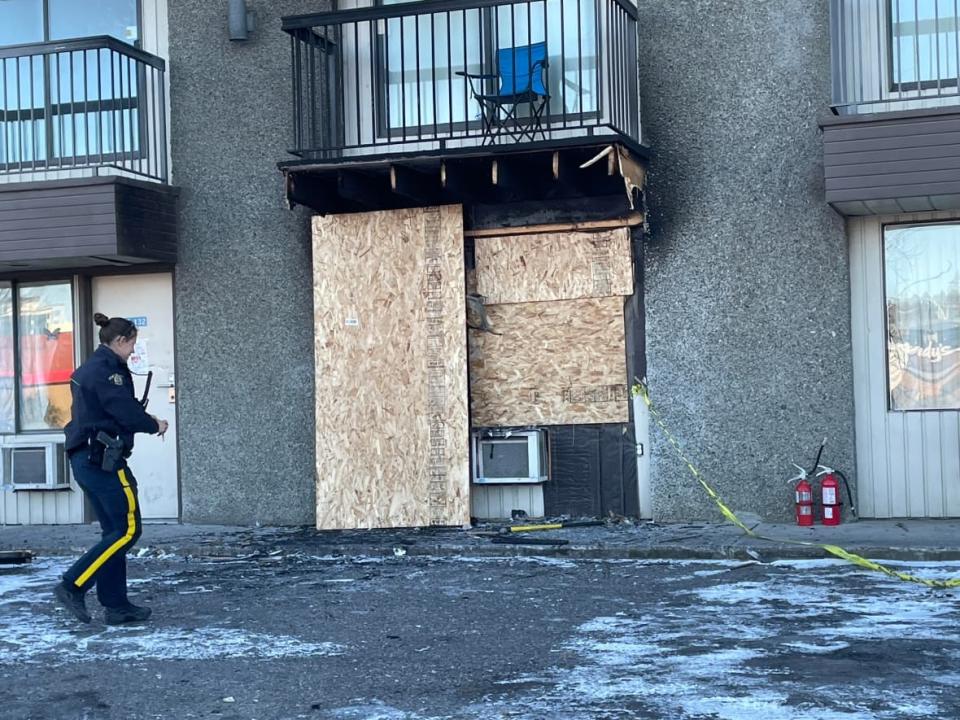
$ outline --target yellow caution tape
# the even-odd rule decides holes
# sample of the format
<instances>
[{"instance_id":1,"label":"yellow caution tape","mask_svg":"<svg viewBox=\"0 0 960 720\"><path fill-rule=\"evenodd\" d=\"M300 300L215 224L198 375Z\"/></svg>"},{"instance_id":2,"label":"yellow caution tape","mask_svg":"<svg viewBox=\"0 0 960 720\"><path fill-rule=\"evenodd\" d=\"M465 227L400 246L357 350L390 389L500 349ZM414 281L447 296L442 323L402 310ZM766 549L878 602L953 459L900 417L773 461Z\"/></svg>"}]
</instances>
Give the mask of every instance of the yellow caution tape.
<instances>
[{"instance_id":1,"label":"yellow caution tape","mask_svg":"<svg viewBox=\"0 0 960 720\"><path fill-rule=\"evenodd\" d=\"M744 524L736 515L721 499L685 454L677 441L654 406L648 390L642 382L638 381L632 387L633 396L642 398L649 410L650 414L691 473L718 507L723 516L749 536L769 541L819 548L832 555L866 569L882 573L897 579L934 588L948 589L960 587L960 577L941 580L921 578L908 573L898 571L848 551L839 546L792 539L770 537L756 533Z\"/></svg>"},{"instance_id":2,"label":"yellow caution tape","mask_svg":"<svg viewBox=\"0 0 960 720\"><path fill-rule=\"evenodd\" d=\"M561 523L549 523L547 524L510 526L508 531L517 533L520 532L529 532L547 530L561 529L565 526Z\"/></svg>"}]
</instances>

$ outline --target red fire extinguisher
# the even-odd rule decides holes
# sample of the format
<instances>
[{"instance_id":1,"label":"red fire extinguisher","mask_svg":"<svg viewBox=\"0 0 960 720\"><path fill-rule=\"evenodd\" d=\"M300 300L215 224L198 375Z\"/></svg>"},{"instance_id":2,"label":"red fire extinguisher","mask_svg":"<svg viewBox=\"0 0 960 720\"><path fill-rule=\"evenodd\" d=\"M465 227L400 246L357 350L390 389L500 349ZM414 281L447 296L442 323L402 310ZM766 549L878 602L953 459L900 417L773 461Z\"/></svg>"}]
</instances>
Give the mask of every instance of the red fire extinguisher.
<instances>
[{"instance_id":1,"label":"red fire extinguisher","mask_svg":"<svg viewBox=\"0 0 960 720\"><path fill-rule=\"evenodd\" d=\"M792 483L798 481L795 487L795 501L796 519L799 526L813 526L813 494L812 487L807 478L807 472L802 468L795 465L800 473L789 481Z\"/></svg>"},{"instance_id":2,"label":"red fire extinguisher","mask_svg":"<svg viewBox=\"0 0 960 720\"><path fill-rule=\"evenodd\" d=\"M822 523L826 526L835 526L840 524L841 518L841 509L839 483L835 474L835 470L823 465L819 465L817 477L821 478L820 487L822 510Z\"/></svg>"}]
</instances>

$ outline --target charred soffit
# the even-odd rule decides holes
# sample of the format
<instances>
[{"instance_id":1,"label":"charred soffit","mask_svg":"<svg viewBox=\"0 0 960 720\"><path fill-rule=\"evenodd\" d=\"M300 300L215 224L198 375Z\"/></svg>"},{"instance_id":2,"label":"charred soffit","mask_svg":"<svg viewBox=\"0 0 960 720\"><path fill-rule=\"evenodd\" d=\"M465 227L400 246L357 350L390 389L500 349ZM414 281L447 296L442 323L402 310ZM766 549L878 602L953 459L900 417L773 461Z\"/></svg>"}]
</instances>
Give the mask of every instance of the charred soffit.
<instances>
[{"instance_id":1,"label":"charred soffit","mask_svg":"<svg viewBox=\"0 0 960 720\"><path fill-rule=\"evenodd\" d=\"M299 161L280 165L285 176L287 201L291 207L303 205L323 214L434 206L455 203L464 205L559 200L589 197L618 196L622 198L622 212L640 209L645 178L645 159L620 143L505 152L503 148L486 148L483 154L469 153L439 156L417 155L372 159L335 159Z\"/></svg>"}]
</instances>

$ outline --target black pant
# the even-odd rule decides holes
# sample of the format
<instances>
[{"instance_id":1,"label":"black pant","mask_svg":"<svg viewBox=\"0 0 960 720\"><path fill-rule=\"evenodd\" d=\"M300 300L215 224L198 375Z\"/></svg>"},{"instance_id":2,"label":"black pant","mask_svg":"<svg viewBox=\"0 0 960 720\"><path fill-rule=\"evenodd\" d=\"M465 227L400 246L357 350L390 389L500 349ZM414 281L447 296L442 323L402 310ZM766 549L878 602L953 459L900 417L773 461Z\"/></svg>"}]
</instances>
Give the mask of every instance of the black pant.
<instances>
[{"instance_id":1,"label":"black pant","mask_svg":"<svg viewBox=\"0 0 960 720\"><path fill-rule=\"evenodd\" d=\"M101 526L102 539L79 559L63 576L65 584L85 593L96 583L98 600L106 608L121 608L127 604L126 569L126 554L141 535L142 525L135 478L125 463L117 472L108 472L90 461L84 450L72 454L70 460L75 479L83 490L94 510Z\"/></svg>"}]
</instances>

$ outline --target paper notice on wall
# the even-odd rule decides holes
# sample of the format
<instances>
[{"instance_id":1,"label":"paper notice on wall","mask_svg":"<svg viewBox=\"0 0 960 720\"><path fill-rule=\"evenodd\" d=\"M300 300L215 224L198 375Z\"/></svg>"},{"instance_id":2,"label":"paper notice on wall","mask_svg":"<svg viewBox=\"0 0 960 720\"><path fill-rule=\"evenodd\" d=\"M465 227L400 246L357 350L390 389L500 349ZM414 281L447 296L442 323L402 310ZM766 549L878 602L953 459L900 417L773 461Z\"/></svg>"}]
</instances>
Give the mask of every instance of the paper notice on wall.
<instances>
[{"instance_id":1,"label":"paper notice on wall","mask_svg":"<svg viewBox=\"0 0 960 720\"><path fill-rule=\"evenodd\" d=\"M134 351L128 359L128 366L131 372L137 374L144 374L150 371L150 367L146 339L138 339L135 345Z\"/></svg>"}]
</instances>

